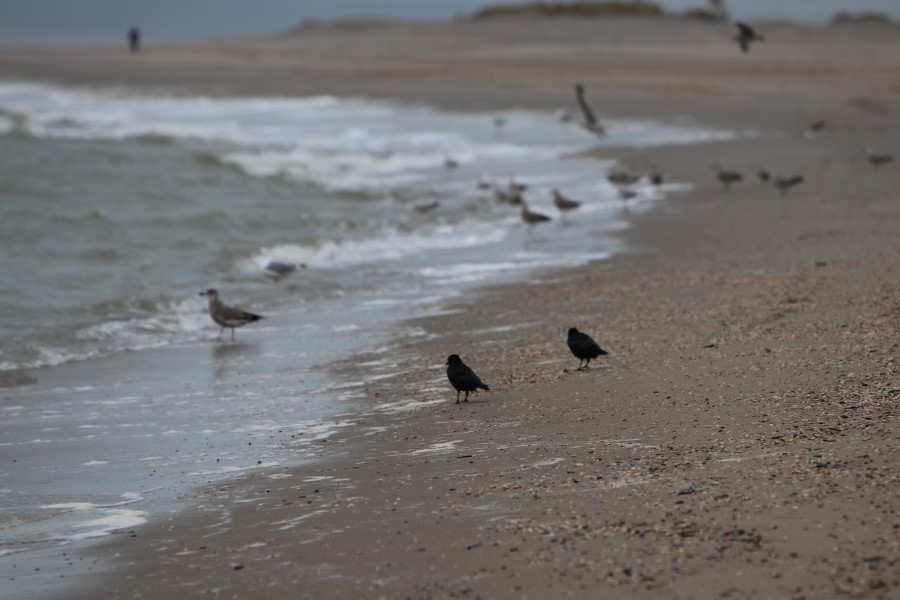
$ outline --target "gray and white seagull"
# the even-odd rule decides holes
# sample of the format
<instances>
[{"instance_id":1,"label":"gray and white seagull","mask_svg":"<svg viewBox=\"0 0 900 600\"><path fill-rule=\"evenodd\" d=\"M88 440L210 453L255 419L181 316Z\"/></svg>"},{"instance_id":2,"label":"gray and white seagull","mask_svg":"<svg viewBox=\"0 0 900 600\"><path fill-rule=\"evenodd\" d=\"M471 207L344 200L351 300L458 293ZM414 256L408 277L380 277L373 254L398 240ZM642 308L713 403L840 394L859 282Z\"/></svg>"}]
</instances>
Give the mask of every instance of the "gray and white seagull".
<instances>
[{"instance_id":1,"label":"gray and white seagull","mask_svg":"<svg viewBox=\"0 0 900 600\"><path fill-rule=\"evenodd\" d=\"M217 290L212 288L198 294L208 298L208 308L210 316L214 322L221 327L218 338L221 339L221 335L225 328L231 328L231 340L234 341L234 332L235 328L263 319L263 316L248 312L240 308L227 306L219 300L219 295Z\"/></svg>"}]
</instances>

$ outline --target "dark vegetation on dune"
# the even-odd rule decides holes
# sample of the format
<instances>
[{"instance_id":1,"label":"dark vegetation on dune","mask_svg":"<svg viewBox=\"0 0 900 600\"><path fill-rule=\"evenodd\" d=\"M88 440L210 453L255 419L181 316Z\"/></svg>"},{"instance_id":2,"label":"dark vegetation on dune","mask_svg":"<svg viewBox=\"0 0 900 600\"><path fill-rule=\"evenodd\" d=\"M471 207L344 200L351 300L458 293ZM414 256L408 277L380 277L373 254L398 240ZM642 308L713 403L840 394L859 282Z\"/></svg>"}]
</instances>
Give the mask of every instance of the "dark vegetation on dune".
<instances>
[{"instance_id":1,"label":"dark vegetation on dune","mask_svg":"<svg viewBox=\"0 0 900 600\"><path fill-rule=\"evenodd\" d=\"M640 1L633 2L611 1L599 2L538 2L516 5L489 5L472 14L472 19L480 19L515 16L533 16L548 17L571 16L589 17L606 16L659 16L665 13L656 3Z\"/></svg>"}]
</instances>

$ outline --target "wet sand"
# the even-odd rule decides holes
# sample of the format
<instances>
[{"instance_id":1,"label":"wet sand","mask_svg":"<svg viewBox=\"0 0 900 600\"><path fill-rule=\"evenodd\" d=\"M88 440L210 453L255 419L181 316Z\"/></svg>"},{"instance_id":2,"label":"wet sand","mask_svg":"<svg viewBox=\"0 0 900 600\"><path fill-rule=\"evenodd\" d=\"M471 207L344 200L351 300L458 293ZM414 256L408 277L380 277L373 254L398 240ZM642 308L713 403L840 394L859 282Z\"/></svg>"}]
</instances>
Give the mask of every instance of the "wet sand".
<instances>
[{"instance_id":1,"label":"wet sand","mask_svg":"<svg viewBox=\"0 0 900 600\"><path fill-rule=\"evenodd\" d=\"M740 56L726 29L662 20L583 23L564 21L544 22L318 27L280 38L161 48L136 58L114 51L0 53L0 74L226 93L346 93L424 101L457 108L572 106L571 83L583 80L599 113L668 119L684 114L695 121L757 131L734 142L607 153L638 169L653 163L670 178L696 184L622 233L634 253L515 285L487 289L415 324L427 335L399 340L334 371L348 378L369 377L368 397L355 423L328 440L321 461L274 480L258 473L198 491L194 510L151 523L82 553L104 559L87 586L65 590L66 598L258 597L513 598L584 597L641 598L760 598L895 597L900 587L896 425L900 318L900 168L890 164L876 170L867 163L862 149L898 150L899 80L896 28L803 29L778 26L750 56ZM492 388L458 407L444 376L443 362L457 352ZM594 336L611 355L586 373L565 347L565 330L573 325ZM757 162L774 172L803 174L807 181L783 196L753 177ZM744 172L745 181L724 192L710 167L715 162ZM817 118L828 121L826 132L810 139L802 130Z\"/></svg>"}]
</instances>

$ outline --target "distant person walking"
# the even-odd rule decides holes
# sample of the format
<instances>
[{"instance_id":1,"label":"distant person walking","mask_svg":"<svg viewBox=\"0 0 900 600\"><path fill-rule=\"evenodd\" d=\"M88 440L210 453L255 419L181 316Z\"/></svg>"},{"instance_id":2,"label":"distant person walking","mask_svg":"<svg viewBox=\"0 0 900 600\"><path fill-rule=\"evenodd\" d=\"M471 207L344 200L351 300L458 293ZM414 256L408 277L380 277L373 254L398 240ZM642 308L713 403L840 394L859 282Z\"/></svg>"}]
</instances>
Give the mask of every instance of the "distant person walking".
<instances>
[{"instance_id":1,"label":"distant person walking","mask_svg":"<svg viewBox=\"0 0 900 600\"><path fill-rule=\"evenodd\" d=\"M128 38L129 48L132 53L137 53L140 49L140 36L141 38L140 30L136 26L132 26L128 32Z\"/></svg>"}]
</instances>

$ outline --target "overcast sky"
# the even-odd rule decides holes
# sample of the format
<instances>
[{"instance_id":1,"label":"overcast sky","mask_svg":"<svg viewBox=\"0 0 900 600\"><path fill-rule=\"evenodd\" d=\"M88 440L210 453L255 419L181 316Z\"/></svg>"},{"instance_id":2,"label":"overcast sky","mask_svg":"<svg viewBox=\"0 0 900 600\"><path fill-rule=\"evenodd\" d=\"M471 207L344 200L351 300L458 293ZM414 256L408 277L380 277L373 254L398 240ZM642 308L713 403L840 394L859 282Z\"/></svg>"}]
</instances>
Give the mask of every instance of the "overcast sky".
<instances>
[{"instance_id":1,"label":"overcast sky","mask_svg":"<svg viewBox=\"0 0 900 600\"><path fill-rule=\"evenodd\" d=\"M209 38L280 32L292 27L305 19L330 19L360 15L415 19L448 19L459 13L471 13L480 6L499 3L498 0L118 0L0 0L0 45L95 44L116 44L122 41L126 29L133 24L140 26L146 41ZM900 0L725 0L733 17L748 20L783 19L822 24L839 10L886 12L900 22ZM680 11L690 6L705 5L705 0L656 0L668 10Z\"/></svg>"}]
</instances>

